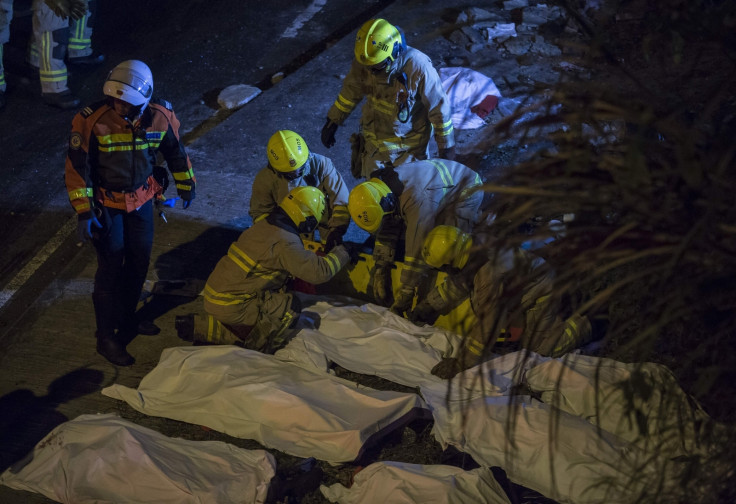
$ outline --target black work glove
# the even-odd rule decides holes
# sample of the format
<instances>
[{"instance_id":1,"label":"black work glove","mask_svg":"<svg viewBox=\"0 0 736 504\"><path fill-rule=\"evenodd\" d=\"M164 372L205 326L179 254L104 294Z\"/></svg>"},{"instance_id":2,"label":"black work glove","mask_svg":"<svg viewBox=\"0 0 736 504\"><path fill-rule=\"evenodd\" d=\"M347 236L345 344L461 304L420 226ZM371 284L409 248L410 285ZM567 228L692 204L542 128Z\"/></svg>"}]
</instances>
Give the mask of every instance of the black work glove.
<instances>
[{"instance_id":1,"label":"black work glove","mask_svg":"<svg viewBox=\"0 0 736 504\"><path fill-rule=\"evenodd\" d=\"M455 146L444 149L439 149L438 156L439 158L449 160L455 160L456 155Z\"/></svg>"},{"instance_id":2,"label":"black work glove","mask_svg":"<svg viewBox=\"0 0 736 504\"><path fill-rule=\"evenodd\" d=\"M321 134L321 140L324 146L329 149L336 143L335 136L338 127L337 123L332 122L330 119L327 119L325 124L322 129Z\"/></svg>"},{"instance_id":3,"label":"black work glove","mask_svg":"<svg viewBox=\"0 0 736 504\"><path fill-rule=\"evenodd\" d=\"M182 200L182 205L183 209L188 209L195 198L195 194L194 189L189 190L184 190L177 192Z\"/></svg>"},{"instance_id":4,"label":"black work glove","mask_svg":"<svg viewBox=\"0 0 736 504\"><path fill-rule=\"evenodd\" d=\"M93 234L92 225L101 230L102 226L97 218L93 215L90 219L79 220L77 229L78 233L78 237L81 243L84 243L93 238L92 232Z\"/></svg>"},{"instance_id":5,"label":"black work glove","mask_svg":"<svg viewBox=\"0 0 736 504\"><path fill-rule=\"evenodd\" d=\"M329 253L332 248L343 243L342 239L347 230L348 226L344 225L333 228L328 231L325 241L325 247L324 245L325 252Z\"/></svg>"},{"instance_id":6,"label":"black work glove","mask_svg":"<svg viewBox=\"0 0 736 504\"><path fill-rule=\"evenodd\" d=\"M432 324L437 320L439 313L426 302L422 301L409 313L408 317L410 321L419 325Z\"/></svg>"},{"instance_id":7,"label":"black work glove","mask_svg":"<svg viewBox=\"0 0 736 504\"><path fill-rule=\"evenodd\" d=\"M357 264L359 260L361 260L360 252L360 248L357 244L351 243L342 243L341 245L345 248L348 253L350 257L350 261L353 265Z\"/></svg>"},{"instance_id":8,"label":"black work glove","mask_svg":"<svg viewBox=\"0 0 736 504\"><path fill-rule=\"evenodd\" d=\"M391 311L397 315L404 316L404 313L410 310L412 306L414 298L414 289L402 286L398 292L395 300L391 307Z\"/></svg>"},{"instance_id":9,"label":"black work glove","mask_svg":"<svg viewBox=\"0 0 736 504\"><path fill-rule=\"evenodd\" d=\"M452 379L456 374L462 370L459 359L455 358L443 358L440 362L433 367L430 373L442 379Z\"/></svg>"}]
</instances>

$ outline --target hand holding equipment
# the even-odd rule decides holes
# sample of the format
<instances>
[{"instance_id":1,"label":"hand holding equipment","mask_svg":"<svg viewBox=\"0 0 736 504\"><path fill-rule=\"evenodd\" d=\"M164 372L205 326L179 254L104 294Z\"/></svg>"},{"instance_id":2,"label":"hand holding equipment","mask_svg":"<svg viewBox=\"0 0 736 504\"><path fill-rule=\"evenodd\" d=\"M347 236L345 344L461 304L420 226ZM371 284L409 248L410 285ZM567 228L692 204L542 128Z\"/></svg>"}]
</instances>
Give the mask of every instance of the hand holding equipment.
<instances>
[{"instance_id":1,"label":"hand holding equipment","mask_svg":"<svg viewBox=\"0 0 736 504\"><path fill-rule=\"evenodd\" d=\"M325 251L329 253L334 247L343 243L343 237L347 230L347 225L343 226L340 226L330 229L327 234L325 241Z\"/></svg>"},{"instance_id":2,"label":"hand holding equipment","mask_svg":"<svg viewBox=\"0 0 736 504\"><path fill-rule=\"evenodd\" d=\"M354 265L358 263L361 259L360 253L360 249L358 245L353 243L343 243L337 246L343 246L348 253L350 257L350 262Z\"/></svg>"}]
</instances>

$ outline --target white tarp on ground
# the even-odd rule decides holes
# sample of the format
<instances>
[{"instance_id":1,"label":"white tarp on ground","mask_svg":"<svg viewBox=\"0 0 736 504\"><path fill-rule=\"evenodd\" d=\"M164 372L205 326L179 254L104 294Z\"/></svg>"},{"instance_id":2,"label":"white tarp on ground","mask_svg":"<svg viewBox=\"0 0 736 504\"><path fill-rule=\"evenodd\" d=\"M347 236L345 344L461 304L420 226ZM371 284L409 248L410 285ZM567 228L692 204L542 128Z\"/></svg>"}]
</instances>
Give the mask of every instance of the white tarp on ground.
<instances>
[{"instance_id":1,"label":"white tarp on ground","mask_svg":"<svg viewBox=\"0 0 736 504\"><path fill-rule=\"evenodd\" d=\"M266 450L246 450L218 441L190 441L168 437L110 414L100 415L82 415L57 427L36 445L32 453L33 458L23 467L20 462L0 475L0 483L15 489L40 493L52 500L67 504L126 504L240 504L265 502L269 483L275 472L275 459Z\"/></svg>"},{"instance_id":2,"label":"white tarp on ground","mask_svg":"<svg viewBox=\"0 0 736 504\"><path fill-rule=\"evenodd\" d=\"M103 389L102 394L124 401L141 413L202 425L236 437L256 440L265 446L301 457L312 457L330 462L346 462L356 459L371 435L379 436L401 426L426 405L417 394L373 390L333 376L279 360L273 356L232 346L177 347L164 350L158 365L143 378L137 389L116 385Z\"/></svg>"},{"instance_id":3,"label":"white tarp on ground","mask_svg":"<svg viewBox=\"0 0 736 504\"><path fill-rule=\"evenodd\" d=\"M452 355L458 351L462 338L450 332L432 327L418 327L407 320L394 314L387 308L372 304L356 305L339 305L318 300L303 309L319 316L319 330L304 329L283 349L276 353L276 357L324 371L328 370L330 362L334 362L354 372L379 376L400 384L414 387L427 382L445 383L430 373L431 368L440 361L443 355Z\"/></svg>"},{"instance_id":4,"label":"white tarp on ground","mask_svg":"<svg viewBox=\"0 0 736 504\"><path fill-rule=\"evenodd\" d=\"M527 372L527 382L534 392L541 394L541 400L573 415L578 416L646 450L653 450L671 457L706 453L706 445L698 442L702 438L703 430L713 427L710 417L680 388L672 372L664 366L652 363L633 364L581 355L570 355L563 359L553 359Z\"/></svg>"},{"instance_id":5,"label":"white tarp on ground","mask_svg":"<svg viewBox=\"0 0 736 504\"><path fill-rule=\"evenodd\" d=\"M475 129L485 125L484 118L474 111L474 107L480 104L489 96L502 97L500 92L491 78L469 68L457 67L444 67L439 69L439 76L452 107L451 117L454 129Z\"/></svg>"},{"instance_id":6,"label":"white tarp on ground","mask_svg":"<svg viewBox=\"0 0 736 504\"><path fill-rule=\"evenodd\" d=\"M577 373L559 382L561 398L551 395L565 359L551 359L529 352L517 352L498 357L455 378L448 395L447 383L438 381L428 373L444 351L452 352L454 343L443 347L446 336L438 338L427 333L428 329L406 324L407 334L401 334L401 319L382 308L373 306L333 306L317 303L306 309L320 314L323 322L318 329L300 335L283 350L284 356L323 367L329 360L356 372L372 372L386 379L418 387L430 407L435 421L434 434L443 446L451 445L471 455L479 464L503 467L510 480L564 503L626 503L639 493L657 492L660 479L671 482L679 469L678 465L653 463L661 454L632 443L632 436L621 431L621 419L628 416L623 396L611 393L626 373L611 373L605 412L608 418L598 426L591 423L595 380L594 367L605 360L589 357L572 358ZM567 404L566 410L557 409L551 404L523 396L510 397L519 384L539 391L546 400ZM653 380L666 379L656 390L669 391L676 397L684 397L682 390L662 373L650 373ZM638 402L646 415L654 415L662 401ZM688 446L697 442L687 430L677 432L684 438L669 441ZM361 343L360 330L371 343L369 352ZM687 400L675 402L686 413ZM413 344L409 337L418 331L422 333ZM360 323L349 326L358 313ZM701 412L696 408L692 412L698 419ZM403 352L415 352L416 360ZM430 341L437 345L427 350ZM604 429L616 427L613 433Z\"/></svg>"},{"instance_id":7,"label":"white tarp on ground","mask_svg":"<svg viewBox=\"0 0 736 504\"><path fill-rule=\"evenodd\" d=\"M342 504L399 504L422 503L445 504L476 504L481 502L489 504L509 504L510 502L504 491L495 479L489 468L480 468L468 471L453 466L439 465L432 466L392 462L378 462L368 466L356 474L351 488L347 488L340 484L328 486L322 485L320 489L323 495L331 502L338 502Z\"/></svg>"}]
</instances>

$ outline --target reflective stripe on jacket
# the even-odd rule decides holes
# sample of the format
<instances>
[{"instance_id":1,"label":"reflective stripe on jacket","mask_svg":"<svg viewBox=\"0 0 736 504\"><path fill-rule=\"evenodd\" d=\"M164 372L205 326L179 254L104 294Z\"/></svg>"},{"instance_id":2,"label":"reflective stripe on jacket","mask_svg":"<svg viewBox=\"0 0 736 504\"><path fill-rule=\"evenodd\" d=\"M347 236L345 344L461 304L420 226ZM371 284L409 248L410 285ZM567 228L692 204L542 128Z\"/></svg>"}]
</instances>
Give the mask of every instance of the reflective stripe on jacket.
<instances>
[{"instance_id":1,"label":"reflective stripe on jacket","mask_svg":"<svg viewBox=\"0 0 736 504\"><path fill-rule=\"evenodd\" d=\"M313 284L320 284L329 280L350 261L349 253L342 247L337 247L327 255L320 256L311 251L305 249L301 238L293 224L286 223L288 218L280 211L276 211L267 218L260 220L244 231L230 247L226 256L221 258L207 280L205 291L205 302L221 305L228 303L236 304L244 302L265 290L280 290L291 276Z\"/></svg>"},{"instance_id":2,"label":"reflective stripe on jacket","mask_svg":"<svg viewBox=\"0 0 736 504\"><path fill-rule=\"evenodd\" d=\"M432 131L438 147L442 149L454 146L454 133L451 118L451 106L440 79L428 56L416 49L408 47L391 66L390 72L373 73L370 68L353 60L350 71L344 80L342 88L336 100L328 112L328 118L340 126L365 96L366 101L362 108L361 129L366 141L366 149L374 148L393 161L399 159L402 153L409 151L426 151ZM408 118L406 122L399 121L399 107L403 102L408 108Z\"/></svg>"},{"instance_id":3,"label":"reflective stripe on jacket","mask_svg":"<svg viewBox=\"0 0 736 504\"><path fill-rule=\"evenodd\" d=\"M347 204L349 193L348 187L330 159L324 156L311 152L303 167L305 173L300 177L291 181L287 180L270 167L266 166L257 173L253 183L249 214L254 222L263 218L274 210L293 188L303 186L310 186L319 188L325 195L328 209L328 218L327 227L331 229L341 226L347 226L351 220L347 210Z\"/></svg>"},{"instance_id":4,"label":"reflective stripe on jacket","mask_svg":"<svg viewBox=\"0 0 736 504\"><path fill-rule=\"evenodd\" d=\"M120 116L104 101L82 110L74 116L65 169L65 180L71 204L82 219L89 216L92 198L105 206L128 209L134 202L121 206L121 200L134 200L138 207L155 196L157 185L151 177L157 154L162 154L173 177L179 195L186 199L187 193L193 194L195 183L190 161L178 136L179 122L167 102L151 102L144 111L140 120L134 125Z\"/></svg>"},{"instance_id":5,"label":"reflective stripe on jacket","mask_svg":"<svg viewBox=\"0 0 736 504\"><path fill-rule=\"evenodd\" d=\"M399 217L403 223L403 234L405 241L404 267L401 277L402 284L417 286L428 267L422 258L421 253L422 244L429 231L437 225L444 224L456 226L467 232L478 215L483 193L473 189L481 185L481 179L477 172L455 161L433 159L407 163L396 167L378 171L374 175L385 182L398 199L398 211L392 220L389 215L386 225L382 224L377 233L374 255L378 261L384 253L391 258L400 238L400 233L396 234L396 227L391 221Z\"/></svg>"}]
</instances>

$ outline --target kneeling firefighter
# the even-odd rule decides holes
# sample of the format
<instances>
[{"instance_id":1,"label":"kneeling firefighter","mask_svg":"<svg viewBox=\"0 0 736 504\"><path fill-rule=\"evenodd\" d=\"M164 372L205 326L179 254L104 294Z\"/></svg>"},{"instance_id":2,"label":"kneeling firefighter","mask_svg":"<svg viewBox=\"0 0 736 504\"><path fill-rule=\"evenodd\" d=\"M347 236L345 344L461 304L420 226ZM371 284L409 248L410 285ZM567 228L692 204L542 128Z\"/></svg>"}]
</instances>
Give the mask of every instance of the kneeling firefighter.
<instances>
[{"instance_id":1,"label":"kneeling firefighter","mask_svg":"<svg viewBox=\"0 0 736 504\"><path fill-rule=\"evenodd\" d=\"M238 344L250 349L271 353L286 343L289 328L295 327L301 312L300 302L291 289L288 281L296 277L312 284L320 284L329 280L351 261L351 254L345 245L338 245L323 257L305 249L301 235L313 232L325 214L325 195L318 189L309 185L293 188L273 211L244 231L217 264L207 281L204 291L204 306L207 316L191 315L177 317L176 324L179 337L185 340L217 344Z\"/></svg>"},{"instance_id":2,"label":"kneeling firefighter","mask_svg":"<svg viewBox=\"0 0 736 504\"><path fill-rule=\"evenodd\" d=\"M557 357L591 340L591 326L587 317L576 314L564 320L560 315L562 311L553 293L553 274L544 259L521 248L514 250L498 250L488 244L473 247L472 236L453 226L441 225L432 229L423 242L422 255L428 266L448 272L447 278L420 300L408 318L416 323L434 323L439 315L445 315L468 297L477 320L464 341L464 345L457 357L444 360L432 369L432 373L442 378L452 378L456 373L480 363L487 350L503 331L522 346L545 356Z\"/></svg>"}]
</instances>

